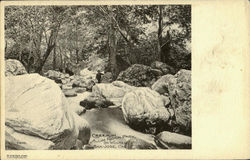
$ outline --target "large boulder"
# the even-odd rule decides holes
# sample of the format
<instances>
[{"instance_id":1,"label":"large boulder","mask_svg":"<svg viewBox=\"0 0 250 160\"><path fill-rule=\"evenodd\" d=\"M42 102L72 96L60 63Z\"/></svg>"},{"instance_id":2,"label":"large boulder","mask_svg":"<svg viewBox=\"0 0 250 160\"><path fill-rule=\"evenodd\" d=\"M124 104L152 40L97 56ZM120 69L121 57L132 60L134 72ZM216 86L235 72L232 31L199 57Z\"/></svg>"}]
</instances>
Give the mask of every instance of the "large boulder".
<instances>
[{"instance_id":1,"label":"large boulder","mask_svg":"<svg viewBox=\"0 0 250 160\"><path fill-rule=\"evenodd\" d=\"M189 46L191 45L187 43L187 47L182 47L180 45L173 43L169 45L164 45L162 49L162 53L164 54L164 59L163 57L162 61L176 69L177 71L181 69L185 69L190 70L191 68L191 49L192 48L188 47Z\"/></svg>"},{"instance_id":2,"label":"large boulder","mask_svg":"<svg viewBox=\"0 0 250 160\"><path fill-rule=\"evenodd\" d=\"M18 75L27 74L27 72L25 68L20 61L13 59L7 59L9 60L5 60L5 76L13 76Z\"/></svg>"},{"instance_id":3,"label":"large boulder","mask_svg":"<svg viewBox=\"0 0 250 160\"><path fill-rule=\"evenodd\" d=\"M86 109L97 108L105 108L111 106L121 107L122 100L125 94L137 88L132 86L131 86L121 81L115 81L111 83L104 83L96 84L92 89L92 93L86 98L80 102L80 105L86 108Z\"/></svg>"},{"instance_id":4,"label":"large boulder","mask_svg":"<svg viewBox=\"0 0 250 160\"><path fill-rule=\"evenodd\" d=\"M122 81L130 85L136 86L139 87L149 87L159 78L163 75L162 71L161 71L157 69L153 69L150 67L145 65L139 64L134 64L124 71L123 71L118 75L117 80Z\"/></svg>"},{"instance_id":5,"label":"large boulder","mask_svg":"<svg viewBox=\"0 0 250 160\"><path fill-rule=\"evenodd\" d=\"M104 83L97 84L92 88L92 92L95 97L102 97L113 103L117 106L121 106L122 100L124 96L126 93L131 91L137 88L132 86L131 86L121 81L114 81L114 82L106 84Z\"/></svg>"},{"instance_id":6,"label":"large boulder","mask_svg":"<svg viewBox=\"0 0 250 160\"><path fill-rule=\"evenodd\" d=\"M54 143L52 141L43 139L39 137L35 136L32 136L18 132L17 132L13 129L11 127L5 126L5 146L6 150L10 150L14 149L15 150L36 149L44 150L49 149L53 146L54 146Z\"/></svg>"},{"instance_id":7,"label":"large boulder","mask_svg":"<svg viewBox=\"0 0 250 160\"><path fill-rule=\"evenodd\" d=\"M155 134L161 132L159 131L167 130L171 130L170 126L170 122L173 115L171 109L166 107L170 102L168 98L166 96L165 98L155 91L154 91L149 88L145 87L142 87L137 89L126 94L123 99L122 104L122 109L124 118L126 122L132 128L139 131L147 133Z\"/></svg>"},{"instance_id":8,"label":"large boulder","mask_svg":"<svg viewBox=\"0 0 250 160\"><path fill-rule=\"evenodd\" d=\"M167 149L191 149L191 146L192 142L191 137L179 134L169 132L165 131L160 133L156 136L155 137L155 142L160 148Z\"/></svg>"},{"instance_id":9,"label":"large boulder","mask_svg":"<svg viewBox=\"0 0 250 160\"><path fill-rule=\"evenodd\" d=\"M155 62L151 63L151 66L152 68L161 70L163 73L164 74L175 74L176 72L174 68L162 62L158 61L153 61Z\"/></svg>"},{"instance_id":10,"label":"large boulder","mask_svg":"<svg viewBox=\"0 0 250 160\"><path fill-rule=\"evenodd\" d=\"M25 75L10 77L6 77L5 82L5 110L6 114L5 125L7 129L5 134L6 136L6 148L11 149L71 149L75 144L77 139L81 140L83 144L89 143L90 135L90 129L86 120L83 119L71 110L68 102L58 85L51 80L48 79L37 74L28 74L30 75Z\"/></svg>"},{"instance_id":11,"label":"large boulder","mask_svg":"<svg viewBox=\"0 0 250 160\"><path fill-rule=\"evenodd\" d=\"M174 108L175 112L176 121L175 132L184 134L189 135L191 135L191 71L182 69L178 73L173 76L174 75L166 75L162 77L153 84L152 89L160 93L161 94L166 94L170 97L171 105Z\"/></svg>"}]
</instances>

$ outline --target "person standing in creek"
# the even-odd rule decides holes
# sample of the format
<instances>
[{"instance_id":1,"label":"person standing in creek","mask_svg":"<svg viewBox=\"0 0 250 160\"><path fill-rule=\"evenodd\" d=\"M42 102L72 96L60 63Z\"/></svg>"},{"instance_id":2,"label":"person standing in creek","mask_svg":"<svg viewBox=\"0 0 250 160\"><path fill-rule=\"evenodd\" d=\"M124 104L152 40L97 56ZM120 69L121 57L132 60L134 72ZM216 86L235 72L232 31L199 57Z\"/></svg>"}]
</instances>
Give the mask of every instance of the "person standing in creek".
<instances>
[{"instance_id":1,"label":"person standing in creek","mask_svg":"<svg viewBox=\"0 0 250 160\"><path fill-rule=\"evenodd\" d=\"M96 76L97 81L98 79L98 83L101 83L101 76L104 74L99 71L101 70L98 70Z\"/></svg>"}]
</instances>

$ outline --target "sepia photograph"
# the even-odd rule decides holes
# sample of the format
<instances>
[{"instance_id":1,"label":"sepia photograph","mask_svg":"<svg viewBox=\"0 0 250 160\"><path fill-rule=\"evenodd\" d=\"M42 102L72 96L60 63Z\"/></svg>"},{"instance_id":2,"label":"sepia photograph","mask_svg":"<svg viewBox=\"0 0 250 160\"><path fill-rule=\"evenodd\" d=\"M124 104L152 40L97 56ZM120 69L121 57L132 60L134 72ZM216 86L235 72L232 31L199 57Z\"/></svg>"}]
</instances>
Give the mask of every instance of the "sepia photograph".
<instances>
[{"instance_id":1,"label":"sepia photograph","mask_svg":"<svg viewBox=\"0 0 250 160\"><path fill-rule=\"evenodd\" d=\"M46 5L12 5L4 7L4 43L5 79L5 150L80 150L121 149L139 150L152 149L192 149L191 61L191 5L175 5L170 5Z\"/></svg>"},{"instance_id":2,"label":"sepia photograph","mask_svg":"<svg viewBox=\"0 0 250 160\"><path fill-rule=\"evenodd\" d=\"M82 159L91 160L109 160L198 159L250 159L250 154L250 98L250 66L248 62L250 58L250 5L249 0L225 0L221 1L207 0L153 0L68 0L36 0L2 0L0 4L0 97L1 133L0 159L5 160L19 159L32 160L78 160Z\"/></svg>"}]
</instances>

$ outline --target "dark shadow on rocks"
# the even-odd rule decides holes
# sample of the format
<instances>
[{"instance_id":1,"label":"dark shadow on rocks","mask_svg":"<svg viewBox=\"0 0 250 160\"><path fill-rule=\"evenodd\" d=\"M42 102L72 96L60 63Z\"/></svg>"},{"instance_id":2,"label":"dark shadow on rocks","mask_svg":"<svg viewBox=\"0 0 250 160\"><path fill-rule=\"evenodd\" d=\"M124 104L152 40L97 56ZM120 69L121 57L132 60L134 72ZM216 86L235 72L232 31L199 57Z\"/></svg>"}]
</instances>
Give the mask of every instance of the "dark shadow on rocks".
<instances>
[{"instance_id":1,"label":"dark shadow on rocks","mask_svg":"<svg viewBox=\"0 0 250 160\"><path fill-rule=\"evenodd\" d=\"M106 108L110 106L115 105L113 103L103 98L99 97L93 97L91 96L86 99L80 102L80 105L84 107L84 108L88 110L88 109L97 108Z\"/></svg>"}]
</instances>

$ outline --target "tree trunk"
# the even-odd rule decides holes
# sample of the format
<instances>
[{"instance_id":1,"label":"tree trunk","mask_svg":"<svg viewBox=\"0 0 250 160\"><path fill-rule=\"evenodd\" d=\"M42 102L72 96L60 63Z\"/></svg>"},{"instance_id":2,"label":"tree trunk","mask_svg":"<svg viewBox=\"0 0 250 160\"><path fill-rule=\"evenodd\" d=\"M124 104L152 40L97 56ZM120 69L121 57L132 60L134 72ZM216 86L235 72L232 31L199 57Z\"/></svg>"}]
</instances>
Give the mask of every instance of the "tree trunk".
<instances>
[{"instance_id":1,"label":"tree trunk","mask_svg":"<svg viewBox=\"0 0 250 160\"><path fill-rule=\"evenodd\" d=\"M7 50L7 46L8 44L6 39L5 44L5 52L4 50L5 54L6 55Z\"/></svg>"},{"instance_id":2,"label":"tree trunk","mask_svg":"<svg viewBox=\"0 0 250 160\"><path fill-rule=\"evenodd\" d=\"M21 63L22 61L22 44L20 44L18 56L18 59Z\"/></svg>"},{"instance_id":3,"label":"tree trunk","mask_svg":"<svg viewBox=\"0 0 250 160\"><path fill-rule=\"evenodd\" d=\"M34 57L31 56L28 61L28 65L27 72L30 73L31 66L34 64Z\"/></svg>"},{"instance_id":4,"label":"tree trunk","mask_svg":"<svg viewBox=\"0 0 250 160\"><path fill-rule=\"evenodd\" d=\"M55 46L55 44L51 45L48 46L44 56L43 59L40 60L37 68L35 72L37 73L41 73L43 67L49 55Z\"/></svg>"},{"instance_id":5,"label":"tree trunk","mask_svg":"<svg viewBox=\"0 0 250 160\"><path fill-rule=\"evenodd\" d=\"M31 64L32 66L33 62L32 61L34 60L32 56L32 41L30 41L29 48L29 54L28 58L27 62L28 60L27 65L27 72L30 73ZM31 59L31 57L32 57L32 58Z\"/></svg>"},{"instance_id":6,"label":"tree trunk","mask_svg":"<svg viewBox=\"0 0 250 160\"><path fill-rule=\"evenodd\" d=\"M42 60L41 55L41 49L42 35L43 31L42 33L42 28L39 33L39 34L36 35L38 36L32 37L32 39L34 47L34 53L33 53L36 57L35 61L36 61L34 65L35 71L36 73L37 68Z\"/></svg>"},{"instance_id":7,"label":"tree trunk","mask_svg":"<svg viewBox=\"0 0 250 160\"><path fill-rule=\"evenodd\" d=\"M60 62L60 71L63 70L63 58L62 51L59 45L58 49L59 48Z\"/></svg>"},{"instance_id":8,"label":"tree trunk","mask_svg":"<svg viewBox=\"0 0 250 160\"><path fill-rule=\"evenodd\" d=\"M118 68L116 58L117 36L117 31L116 31L114 19L111 17L113 17L113 13L112 10L108 13L110 14L109 18L110 16L110 23L109 38L108 37L109 41L109 59L110 67L112 75L112 79L115 80L117 78L118 74Z\"/></svg>"},{"instance_id":9,"label":"tree trunk","mask_svg":"<svg viewBox=\"0 0 250 160\"><path fill-rule=\"evenodd\" d=\"M53 70L56 70L56 47L54 47L53 58Z\"/></svg>"},{"instance_id":10,"label":"tree trunk","mask_svg":"<svg viewBox=\"0 0 250 160\"><path fill-rule=\"evenodd\" d=\"M66 62L65 57L63 57L62 66L63 64L62 68L62 72L65 73L66 67Z\"/></svg>"},{"instance_id":11,"label":"tree trunk","mask_svg":"<svg viewBox=\"0 0 250 160\"><path fill-rule=\"evenodd\" d=\"M158 57L160 61L164 62L164 57L163 55L161 45L162 47L162 25L163 21L162 14L162 7L160 4L159 8L159 12L158 27L158 53L159 57Z\"/></svg>"},{"instance_id":12,"label":"tree trunk","mask_svg":"<svg viewBox=\"0 0 250 160\"><path fill-rule=\"evenodd\" d=\"M39 63L37 68L36 69L35 73L36 72L37 73L41 73L43 67L47 59L51 52L54 48L56 44L57 35L59 31L60 26L60 22L57 26L54 26L56 27L52 29L50 35L49 39L47 43L47 48L45 53L43 57L38 63Z\"/></svg>"},{"instance_id":13,"label":"tree trunk","mask_svg":"<svg viewBox=\"0 0 250 160\"><path fill-rule=\"evenodd\" d=\"M76 64L80 63L79 62L79 51L80 50L76 49Z\"/></svg>"},{"instance_id":14,"label":"tree trunk","mask_svg":"<svg viewBox=\"0 0 250 160\"><path fill-rule=\"evenodd\" d=\"M76 29L75 27L76 31L76 34L77 32L76 37L76 64L78 64L79 60L79 53L78 40L78 28L76 23Z\"/></svg>"}]
</instances>

